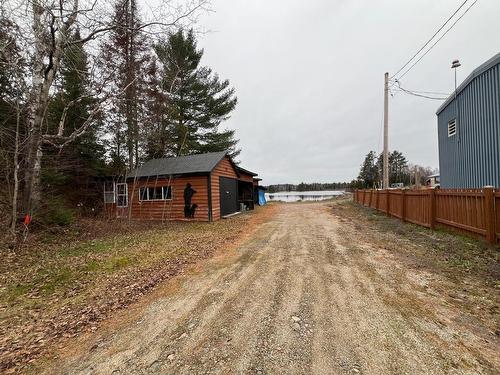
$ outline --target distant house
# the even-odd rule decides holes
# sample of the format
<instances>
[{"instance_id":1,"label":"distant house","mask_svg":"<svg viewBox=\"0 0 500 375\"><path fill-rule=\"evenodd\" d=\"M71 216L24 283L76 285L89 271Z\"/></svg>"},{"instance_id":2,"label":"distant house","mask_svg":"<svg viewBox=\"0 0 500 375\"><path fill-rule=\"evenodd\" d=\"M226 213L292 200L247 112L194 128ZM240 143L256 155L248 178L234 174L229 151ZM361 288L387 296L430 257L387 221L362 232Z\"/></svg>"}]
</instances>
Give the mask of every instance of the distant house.
<instances>
[{"instance_id":1,"label":"distant house","mask_svg":"<svg viewBox=\"0 0 500 375\"><path fill-rule=\"evenodd\" d=\"M254 208L254 191L258 185L257 174L237 166L226 152L215 152L202 154L149 160L140 167L131 172L120 181L113 181L106 184L104 195L105 209L108 217L154 220L182 220L213 221L218 220L223 216L238 212L242 207L250 209Z\"/></svg>"},{"instance_id":2,"label":"distant house","mask_svg":"<svg viewBox=\"0 0 500 375\"><path fill-rule=\"evenodd\" d=\"M456 98L454 92L437 111L438 125L440 184L442 188L480 188L487 185L500 187L500 52L473 71L457 89Z\"/></svg>"},{"instance_id":3,"label":"distant house","mask_svg":"<svg viewBox=\"0 0 500 375\"><path fill-rule=\"evenodd\" d=\"M434 175L427 176L426 181L425 183L427 187L440 187L440 175L438 174L432 174Z\"/></svg>"}]
</instances>

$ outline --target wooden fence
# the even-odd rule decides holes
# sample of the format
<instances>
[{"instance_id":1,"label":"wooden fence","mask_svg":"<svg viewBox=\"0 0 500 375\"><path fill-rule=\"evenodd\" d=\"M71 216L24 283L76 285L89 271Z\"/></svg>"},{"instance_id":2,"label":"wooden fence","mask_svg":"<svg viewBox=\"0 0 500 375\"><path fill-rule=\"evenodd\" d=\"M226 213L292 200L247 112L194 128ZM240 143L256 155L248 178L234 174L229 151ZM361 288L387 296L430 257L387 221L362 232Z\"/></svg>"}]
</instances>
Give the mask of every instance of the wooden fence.
<instances>
[{"instance_id":1,"label":"wooden fence","mask_svg":"<svg viewBox=\"0 0 500 375\"><path fill-rule=\"evenodd\" d=\"M373 208L405 221L434 229L437 224L454 228L483 237L491 244L496 244L500 239L500 189L495 189L491 187L486 187L482 189L438 189L416 190L399 189L377 190L354 190L354 200L362 205Z\"/></svg>"}]
</instances>

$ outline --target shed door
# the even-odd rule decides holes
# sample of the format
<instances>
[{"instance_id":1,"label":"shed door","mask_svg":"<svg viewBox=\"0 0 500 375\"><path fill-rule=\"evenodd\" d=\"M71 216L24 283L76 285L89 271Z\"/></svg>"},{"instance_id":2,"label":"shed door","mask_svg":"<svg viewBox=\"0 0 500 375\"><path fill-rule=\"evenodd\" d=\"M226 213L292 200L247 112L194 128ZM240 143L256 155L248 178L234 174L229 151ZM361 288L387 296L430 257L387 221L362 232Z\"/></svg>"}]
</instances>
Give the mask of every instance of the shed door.
<instances>
[{"instance_id":1,"label":"shed door","mask_svg":"<svg viewBox=\"0 0 500 375\"><path fill-rule=\"evenodd\" d=\"M219 177L220 199L220 204L221 216L227 215L238 211L238 183L236 179L229 178L225 177Z\"/></svg>"}]
</instances>

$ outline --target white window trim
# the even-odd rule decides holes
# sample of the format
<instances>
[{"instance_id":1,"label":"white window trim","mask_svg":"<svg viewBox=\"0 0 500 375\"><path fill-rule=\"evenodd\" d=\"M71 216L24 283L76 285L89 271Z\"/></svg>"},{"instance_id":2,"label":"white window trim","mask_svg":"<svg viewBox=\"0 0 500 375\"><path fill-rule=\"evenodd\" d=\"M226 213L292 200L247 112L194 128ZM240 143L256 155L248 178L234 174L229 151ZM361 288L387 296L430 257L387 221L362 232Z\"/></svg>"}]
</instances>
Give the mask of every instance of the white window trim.
<instances>
[{"instance_id":1,"label":"white window trim","mask_svg":"<svg viewBox=\"0 0 500 375\"><path fill-rule=\"evenodd\" d=\"M447 131L448 137L451 137L456 135L457 131L457 124L456 119L452 119L454 120L450 120L447 125ZM453 132L450 132L450 126L454 127L453 128Z\"/></svg>"},{"instance_id":2,"label":"white window trim","mask_svg":"<svg viewBox=\"0 0 500 375\"><path fill-rule=\"evenodd\" d=\"M116 189L115 187L116 193L116 201L117 207L128 207L128 184L126 183L116 183ZM125 205L119 205L118 203L119 199L117 198L121 196L125 196ZM120 185L124 185L125 187L125 193L121 194L118 193L118 186Z\"/></svg>"},{"instance_id":3,"label":"white window trim","mask_svg":"<svg viewBox=\"0 0 500 375\"><path fill-rule=\"evenodd\" d=\"M112 184L113 190L106 190L104 189L103 196L104 205L105 204L112 204L116 203L116 195L115 183ZM106 194L112 194L113 200L112 202L106 202ZM104 188L105 188L106 188L106 184L104 184Z\"/></svg>"},{"instance_id":4,"label":"white window trim","mask_svg":"<svg viewBox=\"0 0 500 375\"><path fill-rule=\"evenodd\" d=\"M164 196L164 188L169 188L170 192L170 198L162 199L149 199L149 189L147 188L154 188L154 186L143 186L138 189L138 198L140 202L145 202L164 201L169 201L173 199L173 191L172 186L161 186L162 190L162 196ZM142 199L141 194L141 190L142 188L146 188L146 195L147 195L146 199Z\"/></svg>"}]
</instances>

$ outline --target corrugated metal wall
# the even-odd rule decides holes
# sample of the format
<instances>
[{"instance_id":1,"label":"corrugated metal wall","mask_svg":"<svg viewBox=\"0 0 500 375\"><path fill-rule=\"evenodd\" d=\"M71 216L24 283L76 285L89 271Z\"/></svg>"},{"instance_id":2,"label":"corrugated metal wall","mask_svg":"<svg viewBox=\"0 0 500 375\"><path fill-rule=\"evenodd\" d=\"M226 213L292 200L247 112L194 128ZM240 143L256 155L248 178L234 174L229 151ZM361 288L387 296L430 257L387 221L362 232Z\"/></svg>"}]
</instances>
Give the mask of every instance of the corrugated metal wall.
<instances>
[{"instance_id":1,"label":"corrugated metal wall","mask_svg":"<svg viewBox=\"0 0 500 375\"><path fill-rule=\"evenodd\" d=\"M457 96L457 103L453 99L438 115L439 164L441 184L441 188L479 188L489 184L500 188L500 64L497 64L473 79ZM455 136L448 137L448 122L457 117L457 132Z\"/></svg>"}]
</instances>

